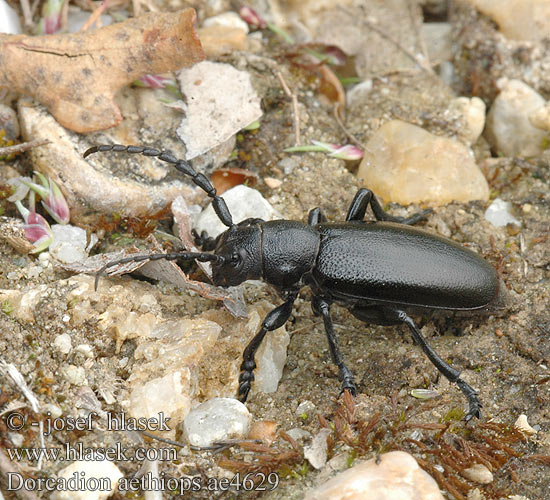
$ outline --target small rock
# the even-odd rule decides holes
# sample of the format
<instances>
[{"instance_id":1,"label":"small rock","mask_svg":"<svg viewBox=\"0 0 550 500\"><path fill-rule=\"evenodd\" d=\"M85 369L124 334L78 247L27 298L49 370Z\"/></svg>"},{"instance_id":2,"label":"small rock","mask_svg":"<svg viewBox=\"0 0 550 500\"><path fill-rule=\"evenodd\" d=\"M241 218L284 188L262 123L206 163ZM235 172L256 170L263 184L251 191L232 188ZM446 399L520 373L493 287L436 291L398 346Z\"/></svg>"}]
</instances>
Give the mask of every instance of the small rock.
<instances>
[{"instance_id":1,"label":"small rock","mask_svg":"<svg viewBox=\"0 0 550 500\"><path fill-rule=\"evenodd\" d=\"M424 500L444 500L435 480L419 467L415 459L407 453L400 451L395 451L380 456L378 465L374 459L361 463L339 474L332 479L306 494L305 500L351 500L372 499L397 500L418 498Z\"/></svg>"},{"instance_id":2,"label":"small rock","mask_svg":"<svg viewBox=\"0 0 550 500\"><path fill-rule=\"evenodd\" d=\"M514 424L514 427L523 433L527 435L532 435L537 433L537 430L532 427L528 422L527 417L525 414L521 414L518 418Z\"/></svg>"},{"instance_id":3,"label":"small rock","mask_svg":"<svg viewBox=\"0 0 550 500\"><path fill-rule=\"evenodd\" d=\"M234 187L224 192L221 196L225 201L232 215L234 224L249 218L260 218L264 220L271 220L278 218L278 214L264 197L256 190L241 184ZM209 236L215 237L228 228L221 223L210 203L197 218L195 225L195 229L199 234L203 231L207 232Z\"/></svg>"},{"instance_id":4,"label":"small rock","mask_svg":"<svg viewBox=\"0 0 550 500\"><path fill-rule=\"evenodd\" d=\"M276 438L276 430L278 425L277 422L269 420L261 420L253 423L249 432L248 439L256 440L260 440L265 442L269 444L273 442Z\"/></svg>"},{"instance_id":5,"label":"small rock","mask_svg":"<svg viewBox=\"0 0 550 500\"><path fill-rule=\"evenodd\" d=\"M251 394L255 394L259 392L271 393L276 391L283 372L287 357L287 348L290 341L290 337L284 325L282 327L269 333L265 338L255 354L255 359L257 367L254 373L255 378L252 384ZM255 334L261 328L261 324L267 311L261 312L261 309L251 308L249 311L249 320L247 324L247 328L250 332Z\"/></svg>"},{"instance_id":6,"label":"small rock","mask_svg":"<svg viewBox=\"0 0 550 500\"><path fill-rule=\"evenodd\" d=\"M462 475L467 479L473 482L480 484L490 484L493 480L493 475L489 469L485 465L481 464L474 464L474 465L462 471Z\"/></svg>"},{"instance_id":7,"label":"small rock","mask_svg":"<svg viewBox=\"0 0 550 500\"><path fill-rule=\"evenodd\" d=\"M97 236L93 235L88 246L86 231L82 228L70 225L54 224L51 228L54 236L54 240L48 249L51 256L60 262L69 264L75 262L83 261L88 255L88 250L94 245L97 240Z\"/></svg>"},{"instance_id":8,"label":"small rock","mask_svg":"<svg viewBox=\"0 0 550 500\"><path fill-rule=\"evenodd\" d=\"M170 430L163 433L163 437L175 436L175 427L189 412L191 408L191 377L189 368L185 367L178 371L169 373L162 377L155 378L142 384L132 384L129 405L129 411L133 417L138 418L142 417L158 419L161 412L170 419L168 426Z\"/></svg>"},{"instance_id":9,"label":"small rock","mask_svg":"<svg viewBox=\"0 0 550 500\"><path fill-rule=\"evenodd\" d=\"M550 3L546 0L468 0L472 5L484 14L492 18L499 26L500 31L507 37L511 39L520 40L538 41L547 37L550 30Z\"/></svg>"},{"instance_id":10,"label":"small rock","mask_svg":"<svg viewBox=\"0 0 550 500\"><path fill-rule=\"evenodd\" d=\"M464 124L463 128L461 131L464 136L467 140L469 144L474 144L481 135L485 126L485 116L486 108L485 104L480 98L476 97L469 98L465 97L458 97L451 102L450 109L455 111L462 115Z\"/></svg>"},{"instance_id":11,"label":"small rock","mask_svg":"<svg viewBox=\"0 0 550 500\"><path fill-rule=\"evenodd\" d=\"M484 215L486 220L488 220L494 227L503 227L510 223L516 224L517 226L521 226L521 222L513 216L510 212L512 206L510 202L507 202L497 197L486 210Z\"/></svg>"},{"instance_id":12,"label":"small rock","mask_svg":"<svg viewBox=\"0 0 550 500\"><path fill-rule=\"evenodd\" d=\"M71 339L70 335L65 333L57 336L54 340L53 345L59 352L63 354L67 354L71 351L72 345Z\"/></svg>"},{"instance_id":13,"label":"small rock","mask_svg":"<svg viewBox=\"0 0 550 500\"><path fill-rule=\"evenodd\" d=\"M0 33L16 34L20 34L22 32L18 14L5 0L0 0Z\"/></svg>"},{"instance_id":14,"label":"small rock","mask_svg":"<svg viewBox=\"0 0 550 500\"><path fill-rule=\"evenodd\" d=\"M363 185L385 200L405 204L425 202L431 205L440 205L453 201L465 202L473 200L487 200L489 195L488 184L473 159L471 151L463 144L455 140L434 135L414 125L398 120L394 120L385 124L371 137L366 146L364 157L359 167L357 176L363 180Z\"/></svg>"},{"instance_id":15,"label":"small rock","mask_svg":"<svg viewBox=\"0 0 550 500\"><path fill-rule=\"evenodd\" d=\"M321 469L326 464L328 447L327 438L333 432L329 429L323 428L314 437L310 445L304 447L304 456L314 468Z\"/></svg>"},{"instance_id":16,"label":"small rock","mask_svg":"<svg viewBox=\"0 0 550 500\"><path fill-rule=\"evenodd\" d=\"M190 412L184 420L184 435L186 439L191 445L201 447L211 446L214 442L245 438L248 434L251 424L251 416L246 407L238 400L227 398L215 398L201 404Z\"/></svg>"},{"instance_id":17,"label":"small rock","mask_svg":"<svg viewBox=\"0 0 550 500\"><path fill-rule=\"evenodd\" d=\"M529 157L540 155L545 149L550 138L550 134L533 126L529 118L534 113L544 107L545 99L533 89L519 80L502 78L497 81L497 85L501 91L495 99L488 114L485 135L489 143L501 154L508 157L519 156Z\"/></svg>"},{"instance_id":18,"label":"small rock","mask_svg":"<svg viewBox=\"0 0 550 500\"><path fill-rule=\"evenodd\" d=\"M72 384L78 386L87 385L87 380L85 370L83 367L70 364L65 367L64 373L67 380Z\"/></svg>"},{"instance_id":19,"label":"small rock","mask_svg":"<svg viewBox=\"0 0 550 500\"><path fill-rule=\"evenodd\" d=\"M261 117L260 99L253 87L249 73L238 70L229 64L207 61L203 61L181 71L178 76L182 92L186 97L185 111L186 116L177 130L177 134L183 141L187 147L186 159L189 160L210 150L214 147L224 142L248 125Z\"/></svg>"},{"instance_id":20,"label":"small rock","mask_svg":"<svg viewBox=\"0 0 550 500\"><path fill-rule=\"evenodd\" d=\"M53 419L58 418L63 414L62 409L58 406L50 403L46 403L42 408L42 410L43 414L48 415Z\"/></svg>"},{"instance_id":21,"label":"small rock","mask_svg":"<svg viewBox=\"0 0 550 500\"><path fill-rule=\"evenodd\" d=\"M308 400L305 400L299 404L295 411L296 415L301 418L305 415L306 416L310 416L316 408L314 403Z\"/></svg>"},{"instance_id":22,"label":"small rock","mask_svg":"<svg viewBox=\"0 0 550 500\"><path fill-rule=\"evenodd\" d=\"M69 489L65 491L56 491L50 497L51 500L106 500L117 488L118 482L124 475L112 461L106 460L91 460L89 461L77 461L72 463L58 473L58 478L63 478L69 481L73 478L76 485L83 485L82 489L75 490Z\"/></svg>"},{"instance_id":23,"label":"small rock","mask_svg":"<svg viewBox=\"0 0 550 500\"><path fill-rule=\"evenodd\" d=\"M298 428L293 428L289 430L288 429L287 433L291 438L297 441L302 441L311 437L311 433L308 431L304 429Z\"/></svg>"},{"instance_id":24,"label":"small rock","mask_svg":"<svg viewBox=\"0 0 550 500\"><path fill-rule=\"evenodd\" d=\"M535 127L545 131L550 131L550 103L546 103L543 107L533 112L529 116L529 120L531 124Z\"/></svg>"},{"instance_id":25,"label":"small rock","mask_svg":"<svg viewBox=\"0 0 550 500\"><path fill-rule=\"evenodd\" d=\"M219 25L234 28L238 28L242 30L246 33L250 32L249 31L248 25L236 12L228 11L205 19L203 23L204 27Z\"/></svg>"}]
</instances>

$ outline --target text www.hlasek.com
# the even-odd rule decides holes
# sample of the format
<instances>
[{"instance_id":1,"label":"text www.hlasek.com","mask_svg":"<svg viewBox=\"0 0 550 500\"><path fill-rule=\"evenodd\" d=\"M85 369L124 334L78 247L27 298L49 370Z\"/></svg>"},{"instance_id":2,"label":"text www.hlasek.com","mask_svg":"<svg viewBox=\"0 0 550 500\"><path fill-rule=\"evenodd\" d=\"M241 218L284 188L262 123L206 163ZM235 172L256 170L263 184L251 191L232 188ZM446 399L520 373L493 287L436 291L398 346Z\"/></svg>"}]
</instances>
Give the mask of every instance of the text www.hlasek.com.
<instances>
[{"instance_id":1,"label":"text www.hlasek.com","mask_svg":"<svg viewBox=\"0 0 550 500\"><path fill-rule=\"evenodd\" d=\"M82 443L77 443L73 446L66 442L63 447L43 448L11 448L6 449L10 459L17 461L25 460L32 461L46 460L51 461L99 461L103 460L116 461L140 461L149 460L172 461L177 459L177 449L168 447L166 448L145 448L139 447L131 450L123 448L119 442L114 447L96 448L85 447Z\"/></svg>"}]
</instances>

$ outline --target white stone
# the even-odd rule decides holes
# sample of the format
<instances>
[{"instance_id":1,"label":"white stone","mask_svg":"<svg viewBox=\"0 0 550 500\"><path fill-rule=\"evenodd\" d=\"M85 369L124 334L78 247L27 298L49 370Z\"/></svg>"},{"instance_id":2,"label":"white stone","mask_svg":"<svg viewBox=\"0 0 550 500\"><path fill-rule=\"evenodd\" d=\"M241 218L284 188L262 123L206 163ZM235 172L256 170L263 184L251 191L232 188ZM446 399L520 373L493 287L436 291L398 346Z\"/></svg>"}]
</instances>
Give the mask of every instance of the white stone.
<instances>
[{"instance_id":1,"label":"white stone","mask_svg":"<svg viewBox=\"0 0 550 500\"><path fill-rule=\"evenodd\" d=\"M51 228L54 236L54 240L49 248L50 255L60 262L69 264L75 262L83 261L88 255L87 242L87 235L85 230L79 227L70 225L54 224ZM97 241L97 237L93 234L92 238L91 247Z\"/></svg>"},{"instance_id":2,"label":"white stone","mask_svg":"<svg viewBox=\"0 0 550 500\"><path fill-rule=\"evenodd\" d=\"M298 417L302 417L302 415L310 416L311 414L315 409L316 408L314 403L308 400L305 400L299 404L295 411L295 413Z\"/></svg>"},{"instance_id":3,"label":"white stone","mask_svg":"<svg viewBox=\"0 0 550 500\"><path fill-rule=\"evenodd\" d=\"M485 104L480 98L476 97L469 98L467 97L458 97L451 102L450 109L457 112L462 115L464 124L462 131L469 144L475 143L481 135L485 126L485 116L486 108Z\"/></svg>"},{"instance_id":4,"label":"white stone","mask_svg":"<svg viewBox=\"0 0 550 500\"><path fill-rule=\"evenodd\" d=\"M64 373L66 378L70 383L74 385L79 386L87 385L87 380L85 370L83 367L70 364L65 367Z\"/></svg>"},{"instance_id":5,"label":"white stone","mask_svg":"<svg viewBox=\"0 0 550 500\"><path fill-rule=\"evenodd\" d=\"M72 343L70 335L65 333L56 336L54 340L53 345L57 351L63 354L67 354L71 351Z\"/></svg>"},{"instance_id":6,"label":"white stone","mask_svg":"<svg viewBox=\"0 0 550 500\"><path fill-rule=\"evenodd\" d=\"M474 160L471 150L459 141L434 135L417 126L398 120L392 120L378 129L367 143L357 176L363 181L363 185L371 190L383 200L406 204L424 202L431 206L445 204L454 201L465 202L475 200L488 200L489 190L487 182Z\"/></svg>"},{"instance_id":7,"label":"white stone","mask_svg":"<svg viewBox=\"0 0 550 500\"><path fill-rule=\"evenodd\" d=\"M479 484L490 484L493 480L493 475L489 469L485 465L481 464L474 464L474 465L462 471L462 474L465 478L470 480Z\"/></svg>"},{"instance_id":8,"label":"white stone","mask_svg":"<svg viewBox=\"0 0 550 500\"><path fill-rule=\"evenodd\" d=\"M225 201L232 215L234 224L249 218L260 218L264 220L272 220L280 217L266 199L256 190L241 184L234 187L228 190L221 195ZM199 215L195 222L195 229L199 234L203 231L207 232L209 236L215 237L228 228L221 223L210 203Z\"/></svg>"},{"instance_id":9,"label":"white stone","mask_svg":"<svg viewBox=\"0 0 550 500\"><path fill-rule=\"evenodd\" d=\"M63 414L62 409L58 406L50 403L46 403L42 408L42 412L47 415L49 412L49 416L54 419L59 417Z\"/></svg>"},{"instance_id":10,"label":"white stone","mask_svg":"<svg viewBox=\"0 0 550 500\"><path fill-rule=\"evenodd\" d=\"M287 348L290 341L290 337L284 325L278 329L272 331L266 336L255 354L255 359L257 366L254 372L255 379L252 384L251 394L255 394L259 392L270 393L277 391L279 380L280 382L287 357ZM261 313L261 310L251 308L249 311L249 320L246 328L255 333L261 328L261 323L268 312Z\"/></svg>"},{"instance_id":11,"label":"white stone","mask_svg":"<svg viewBox=\"0 0 550 500\"><path fill-rule=\"evenodd\" d=\"M330 429L322 428L314 437L310 445L304 447L304 456L314 468L321 469L326 464L328 447L327 439L332 432Z\"/></svg>"},{"instance_id":12,"label":"white stone","mask_svg":"<svg viewBox=\"0 0 550 500\"><path fill-rule=\"evenodd\" d=\"M201 404L190 412L184 420L184 435L189 444L200 447L204 447L211 446L214 442L245 438L248 434L251 424L251 416L247 408L239 400L228 398L215 398Z\"/></svg>"},{"instance_id":13,"label":"white stone","mask_svg":"<svg viewBox=\"0 0 550 500\"><path fill-rule=\"evenodd\" d=\"M511 203L498 198L496 198L486 210L484 215L486 220L488 220L493 226L498 227L506 226L508 223L512 223L521 226L521 222L510 213L511 207Z\"/></svg>"},{"instance_id":14,"label":"white stone","mask_svg":"<svg viewBox=\"0 0 550 500\"><path fill-rule=\"evenodd\" d=\"M203 23L204 27L220 25L222 26L241 29L246 33L250 31L247 23L235 12L231 11L225 12L205 19Z\"/></svg>"},{"instance_id":15,"label":"white stone","mask_svg":"<svg viewBox=\"0 0 550 500\"><path fill-rule=\"evenodd\" d=\"M183 367L182 369L148 381L142 384L132 384L130 398L129 411L133 417L158 418L159 413L163 413L171 421L167 424L171 430L167 433L162 434L166 437L175 435L175 427L191 409L191 380L189 368Z\"/></svg>"},{"instance_id":16,"label":"white stone","mask_svg":"<svg viewBox=\"0 0 550 500\"><path fill-rule=\"evenodd\" d=\"M250 74L245 71L241 71L228 64L208 61L203 61L181 71L178 76L182 93L186 96L186 102L182 105L185 112L185 118L177 129L177 134L183 141L187 147L186 159L189 160L198 156L225 142L242 129L260 118L262 114L259 97L253 87L251 81Z\"/></svg>"},{"instance_id":17,"label":"white stone","mask_svg":"<svg viewBox=\"0 0 550 500\"><path fill-rule=\"evenodd\" d=\"M16 34L20 34L22 32L20 23L19 18L16 11L4 0L0 0L0 33Z\"/></svg>"},{"instance_id":18,"label":"white stone","mask_svg":"<svg viewBox=\"0 0 550 500\"><path fill-rule=\"evenodd\" d=\"M415 459L407 453L400 451L395 451L379 456L379 463L374 459L361 463L337 475L332 479L306 494L305 500L355 500L372 499L395 500L411 499L434 500L440 500L444 499L434 479L419 467Z\"/></svg>"},{"instance_id":19,"label":"white stone","mask_svg":"<svg viewBox=\"0 0 550 500\"><path fill-rule=\"evenodd\" d=\"M510 157L519 156L528 157L540 155L546 148L550 139L550 134L533 126L529 118L534 113L540 110L545 104L544 98L533 89L519 80L502 78L497 81L497 86L502 90L495 99L488 114L485 135L490 144L502 155Z\"/></svg>"},{"instance_id":20,"label":"white stone","mask_svg":"<svg viewBox=\"0 0 550 500\"><path fill-rule=\"evenodd\" d=\"M92 460L88 461L78 461L74 462L59 472L58 478L63 478L69 480L74 477L82 482L84 487L76 491L55 491L49 498L52 500L106 500L113 493L117 490L118 481L123 477L123 474L113 462L106 460ZM92 488L93 484L102 487L94 492Z\"/></svg>"},{"instance_id":21,"label":"white stone","mask_svg":"<svg viewBox=\"0 0 550 500\"><path fill-rule=\"evenodd\" d=\"M546 131L550 131L550 103L547 102L543 107L533 112L529 116L529 120L532 125L537 128Z\"/></svg>"},{"instance_id":22,"label":"white stone","mask_svg":"<svg viewBox=\"0 0 550 500\"><path fill-rule=\"evenodd\" d=\"M469 0L471 4L484 14L492 18L499 26L500 31L510 39L537 41L547 37L550 32L550 2L547 0Z\"/></svg>"}]
</instances>

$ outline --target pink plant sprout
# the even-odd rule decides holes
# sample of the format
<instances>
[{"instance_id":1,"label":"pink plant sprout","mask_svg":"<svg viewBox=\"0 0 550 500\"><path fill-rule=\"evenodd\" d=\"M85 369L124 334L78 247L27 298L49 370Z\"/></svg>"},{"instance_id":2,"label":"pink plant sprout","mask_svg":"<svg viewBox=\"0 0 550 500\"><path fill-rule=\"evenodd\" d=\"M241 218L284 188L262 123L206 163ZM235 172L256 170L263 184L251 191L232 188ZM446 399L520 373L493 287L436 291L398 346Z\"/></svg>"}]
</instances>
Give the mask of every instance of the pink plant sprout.
<instances>
[{"instance_id":1,"label":"pink plant sprout","mask_svg":"<svg viewBox=\"0 0 550 500\"><path fill-rule=\"evenodd\" d=\"M33 244L35 248L31 253L38 253L48 248L53 241L53 233L48 223L45 218L35 212L35 194L31 191L29 198L30 210L24 207L19 199L15 203L25 222L23 228L27 239Z\"/></svg>"},{"instance_id":2,"label":"pink plant sprout","mask_svg":"<svg viewBox=\"0 0 550 500\"><path fill-rule=\"evenodd\" d=\"M27 186L33 191L37 193L42 199L42 205L49 215L59 224L67 224L70 219L70 211L67 203L59 187L52 179L47 179L42 173L36 173L36 176L40 179L41 185L22 178L21 182Z\"/></svg>"},{"instance_id":3,"label":"pink plant sprout","mask_svg":"<svg viewBox=\"0 0 550 500\"><path fill-rule=\"evenodd\" d=\"M355 145L349 144L343 146L336 144L329 143L313 140L312 145L298 146L285 149L284 152L323 152L328 154L329 156L349 161L360 160L363 156L363 151Z\"/></svg>"},{"instance_id":4,"label":"pink plant sprout","mask_svg":"<svg viewBox=\"0 0 550 500\"><path fill-rule=\"evenodd\" d=\"M268 25L260 16L255 10L248 6L244 6L239 9L239 14L242 19L253 29L263 29Z\"/></svg>"}]
</instances>

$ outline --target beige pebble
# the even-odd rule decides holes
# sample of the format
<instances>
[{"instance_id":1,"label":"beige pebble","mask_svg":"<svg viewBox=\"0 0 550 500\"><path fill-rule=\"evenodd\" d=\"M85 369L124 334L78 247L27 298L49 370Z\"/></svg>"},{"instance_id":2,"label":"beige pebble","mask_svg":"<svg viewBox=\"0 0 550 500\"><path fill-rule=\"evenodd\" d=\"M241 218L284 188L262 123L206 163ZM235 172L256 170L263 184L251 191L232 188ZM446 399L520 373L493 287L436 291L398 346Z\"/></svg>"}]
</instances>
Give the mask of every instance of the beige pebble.
<instances>
[{"instance_id":1,"label":"beige pebble","mask_svg":"<svg viewBox=\"0 0 550 500\"><path fill-rule=\"evenodd\" d=\"M359 464L339 474L332 479L307 493L304 500L354 500L371 499L400 500L404 499L443 500L443 497L434 479L419 467L416 461L410 454L400 451L395 451L379 456L379 464L375 458Z\"/></svg>"},{"instance_id":2,"label":"beige pebble","mask_svg":"<svg viewBox=\"0 0 550 500\"><path fill-rule=\"evenodd\" d=\"M358 177L363 180L363 184L384 200L405 204L425 202L430 205L441 205L454 201L488 200L489 188L468 147L455 140L434 135L417 126L398 120L393 120L383 125L369 140L365 149L365 154L358 171Z\"/></svg>"}]
</instances>

